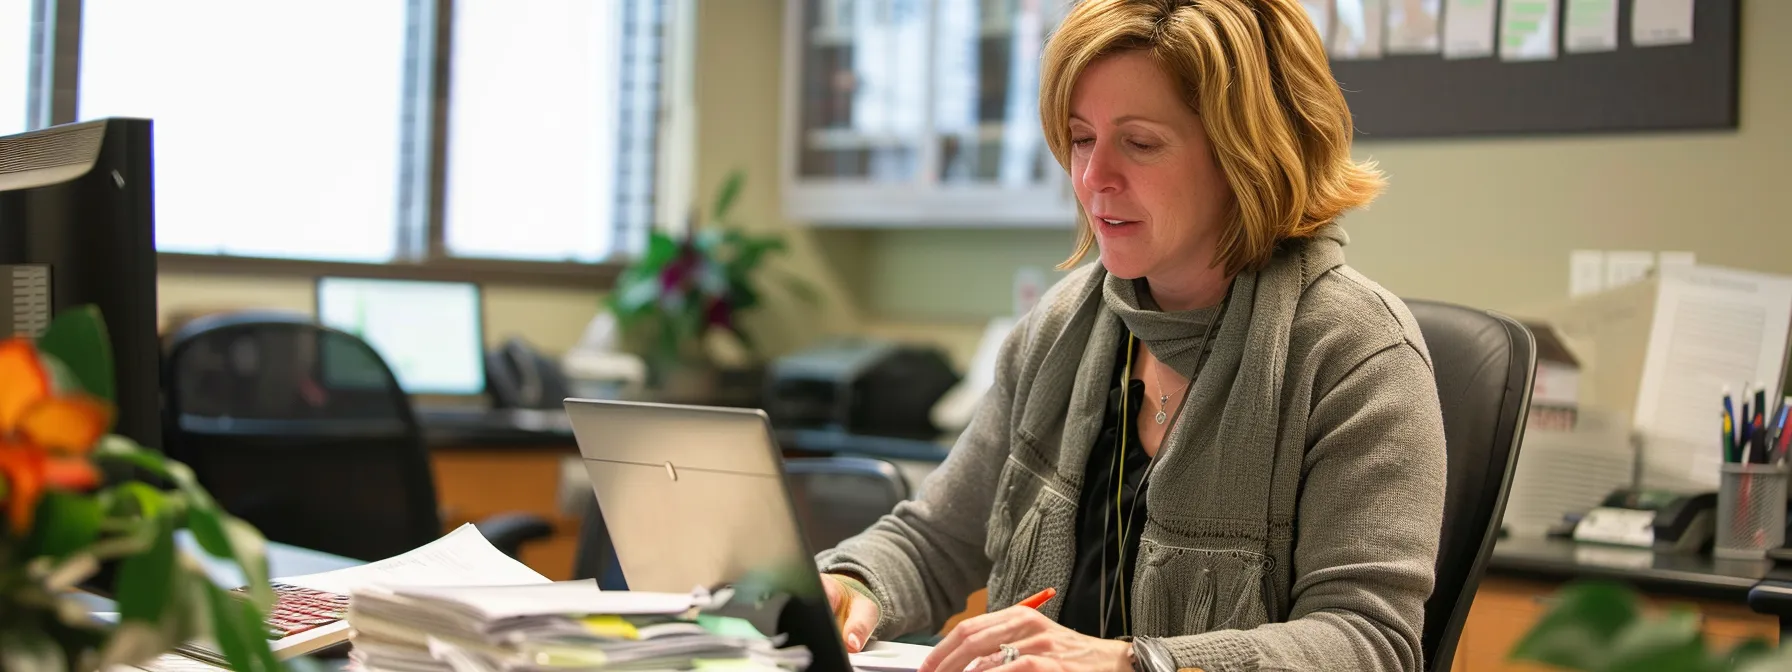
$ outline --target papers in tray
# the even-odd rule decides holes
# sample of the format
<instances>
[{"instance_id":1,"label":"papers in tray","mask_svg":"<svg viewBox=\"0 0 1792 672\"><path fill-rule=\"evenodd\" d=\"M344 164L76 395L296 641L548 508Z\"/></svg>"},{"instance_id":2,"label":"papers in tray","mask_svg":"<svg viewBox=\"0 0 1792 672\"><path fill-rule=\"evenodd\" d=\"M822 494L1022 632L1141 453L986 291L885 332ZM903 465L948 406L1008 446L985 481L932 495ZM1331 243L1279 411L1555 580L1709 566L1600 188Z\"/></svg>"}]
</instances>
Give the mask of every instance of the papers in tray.
<instances>
[{"instance_id":1,"label":"papers in tray","mask_svg":"<svg viewBox=\"0 0 1792 672\"><path fill-rule=\"evenodd\" d=\"M348 641L350 625L345 619L351 591L373 585L396 586L491 585L500 584L547 584L548 579L493 547L472 524L465 524L441 538L404 554L372 563L324 573L273 579L279 599L269 618L271 645L277 657L284 660ZM223 656L212 642L195 640L176 649L182 653L211 663L224 664Z\"/></svg>"}]
</instances>

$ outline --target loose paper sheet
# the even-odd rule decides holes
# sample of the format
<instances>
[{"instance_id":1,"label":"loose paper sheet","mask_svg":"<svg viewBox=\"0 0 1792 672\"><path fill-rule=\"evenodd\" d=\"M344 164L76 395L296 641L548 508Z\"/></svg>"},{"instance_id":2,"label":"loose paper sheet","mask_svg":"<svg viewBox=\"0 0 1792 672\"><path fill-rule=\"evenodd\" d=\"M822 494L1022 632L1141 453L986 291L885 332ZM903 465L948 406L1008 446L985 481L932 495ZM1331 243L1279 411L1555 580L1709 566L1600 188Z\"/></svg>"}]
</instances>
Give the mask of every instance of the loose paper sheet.
<instances>
[{"instance_id":1,"label":"loose paper sheet","mask_svg":"<svg viewBox=\"0 0 1792 672\"><path fill-rule=\"evenodd\" d=\"M471 523L467 523L437 540L404 554L364 565L330 572L279 579L283 583L345 595L360 587L374 585L509 585L550 582L547 578L494 548Z\"/></svg>"},{"instance_id":2,"label":"loose paper sheet","mask_svg":"<svg viewBox=\"0 0 1792 672\"><path fill-rule=\"evenodd\" d=\"M871 644L860 653L850 655L850 662L855 669L876 672L912 672L918 669L932 651L934 647L919 645L878 641Z\"/></svg>"},{"instance_id":3,"label":"loose paper sheet","mask_svg":"<svg viewBox=\"0 0 1792 672\"><path fill-rule=\"evenodd\" d=\"M1440 49L1440 16L1441 0L1387 0L1387 32L1386 48L1389 53L1416 54L1438 53Z\"/></svg>"},{"instance_id":4,"label":"loose paper sheet","mask_svg":"<svg viewBox=\"0 0 1792 672\"><path fill-rule=\"evenodd\" d=\"M1494 54L1495 38L1495 0L1448 0L1443 15L1443 51L1445 58L1454 59L1487 57Z\"/></svg>"},{"instance_id":5,"label":"loose paper sheet","mask_svg":"<svg viewBox=\"0 0 1792 672\"><path fill-rule=\"evenodd\" d=\"M1634 0L1632 19L1632 42L1638 47L1689 44L1693 41L1694 0Z\"/></svg>"},{"instance_id":6,"label":"loose paper sheet","mask_svg":"<svg viewBox=\"0 0 1792 672\"><path fill-rule=\"evenodd\" d=\"M1584 53L1610 51L1617 49L1618 25L1618 0L1568 0L1564 24L1564 49L1571 53Z\"/></svg>"},{"instance_id":7,"label":"loose paper sheet","mask_svg":"<svg viewBox=\"0 0 1792 672\"><path fill-rule=\"evenodd\" d=\"M1500 59L1510 61L1553 60L1557 57L1556 42L1558 0L1506 0L1502 6L1500 46Z\"/></svg>"},{"instance_id":8,"label":"loose paper sheet","mask_svg":"<svg viewBox=\"0 0 1792 672\"><path fill-rule=\"evenodd\" d=\"M1331 43L1330 57L1341 60L1365 60L1381 58L1383 49L1384 0L1336 0L1336 12Z\"/></svg>"}]
</instances>

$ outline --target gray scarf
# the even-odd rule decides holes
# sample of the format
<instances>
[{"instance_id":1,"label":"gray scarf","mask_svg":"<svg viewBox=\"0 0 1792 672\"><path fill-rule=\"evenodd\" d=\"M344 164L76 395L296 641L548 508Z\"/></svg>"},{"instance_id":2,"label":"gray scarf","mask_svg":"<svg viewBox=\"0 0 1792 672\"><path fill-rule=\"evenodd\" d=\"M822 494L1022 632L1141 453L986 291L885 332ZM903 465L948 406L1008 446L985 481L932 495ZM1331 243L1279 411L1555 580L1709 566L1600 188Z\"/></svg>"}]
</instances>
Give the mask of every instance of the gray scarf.
<instances>
[{"instance_id":1,"label":"gray scarf","mask_svg":"<svg viewBox=\"0 0 1792 672\"><path fill-rule=\"evenodd\" d=\"M1138 291L1140 282L1121 279L1108 274L1103 282L1103 302L1106 308L1119 317L1129 331L1147 344L1153 356L1187 379L1194 379L1202 345L1209 345L1211 340L1207 335L1220 315L1223 305L1184 311L1166 312L1159 310L1149 296Z\"/></svg>"},{"instance_id":2,"label":"gray scarf","mask_svg":"<svg viewBox=\"0 0 1792 672\"><path fill-rule=\"evenodd\" d=\"M1083 468L1101 425L1118 346L1128 328L1146 342L1160 360L1193 379L1175 425L1167 435L1151 477L1154 483L1180 481L1190 487L1149 491L1147 505L1152 525L1171 526L1184 535L1239 534L1238 529L1208 530L1202 521L1229 519L1256 523L1248 535L1269 546L1290 543L1287 526L1292 519L1292 502L1271 506L1270 487L1276 468L1275 451L1292 320L1303 291L1312 278L1343 263L1344 232L1334 224L1310 239L1286 242L1264 270L1241 272L1235 279L1211 339L1211 352L1193 377L1199 342L1217 308L1166 313L1142 307L1132 282L1114 279L1098 267L1081 288L1064 288L1077 296L1064 298L1078 304L1041 362L1043 370L1076 371L1072 386L1033 388L1024 412L1023 425L1051 428L1038 434L1057 438L1059 477L1080 486ZM1220 482L1213 479L1221 473L1260 473L1260 478ZM1201 493L1172 502L1176 491Z\"/></svg>"}]
</instances>

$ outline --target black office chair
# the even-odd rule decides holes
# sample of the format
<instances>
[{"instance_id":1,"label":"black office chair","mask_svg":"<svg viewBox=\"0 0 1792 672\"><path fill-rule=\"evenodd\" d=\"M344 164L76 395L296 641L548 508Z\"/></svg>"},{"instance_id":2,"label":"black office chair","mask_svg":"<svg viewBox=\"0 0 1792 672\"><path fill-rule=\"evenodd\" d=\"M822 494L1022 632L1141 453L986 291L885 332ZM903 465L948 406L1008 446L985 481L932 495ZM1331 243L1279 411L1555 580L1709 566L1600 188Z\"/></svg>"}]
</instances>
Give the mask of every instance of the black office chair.
<instances>
[{"instance_id":1,"label":"black office chair","mask_svg":"<svg viewBox=\"0 0 1792 672\"><path fill-rule=\"evenodd\" d=\"M817 458L792 458L785 461L786 479L798 520L809 548L817 552L831 548L843 540L864 530L910 495L910 488L902 474L890 462L860 457L821 457ZM583 516L574 563L574 579L595 578L604 590L626 590L626 584L611 540L594 496Z\"/></svg>"},{"instance_id":2,"label":"black office chair","mask_svg":"<svg viewBox=\"0 0 1792 672\"><path fill-rule=\"evenodd\" d=\"M1447 492L1434 591L1426 603L1423 649L1429 671L1449 671L1458 641L1486 563L1497 540L1506 499L1518 455L1531 396L1536 360L1535 339L1528 329L1512 319L1494 313L1437 302L1410 300L1405 302L1418 323L1431 356L1443 414L1447 457Z\"/></svg>"},{"instance_id":3,"label":"black office chair","mask_svg":"<svg viewBox=\"0 0 1792 672\"><path fill-rule=\"evenodd\" d=\"M809 548L817 552L835 547L842 541L863 531L909 496L911 490L906 480L893 464L886 461L860 457L836 456L832 457L794 458L785 461L786 476L794 507Z\"/></svg>"},{"instance_id":4,"label":"black office chair","mask_svg":"<svg viewBox=\"0 0 1792 672\"><path fill-rule=\"evenodd\" d=\"M364 560L375 560L403 553L440 537L443 533L428 455L411 404L384 360L362 338L317 324L308 316L257 311L220 314L194 320L169 337L163 364L165 452L188 466L224 509L255 526L271 540ZM512 558L524 542L548 536L553 528L537 515L508 514L475 523L484 536Z\"/></svg>"}]
</instances>

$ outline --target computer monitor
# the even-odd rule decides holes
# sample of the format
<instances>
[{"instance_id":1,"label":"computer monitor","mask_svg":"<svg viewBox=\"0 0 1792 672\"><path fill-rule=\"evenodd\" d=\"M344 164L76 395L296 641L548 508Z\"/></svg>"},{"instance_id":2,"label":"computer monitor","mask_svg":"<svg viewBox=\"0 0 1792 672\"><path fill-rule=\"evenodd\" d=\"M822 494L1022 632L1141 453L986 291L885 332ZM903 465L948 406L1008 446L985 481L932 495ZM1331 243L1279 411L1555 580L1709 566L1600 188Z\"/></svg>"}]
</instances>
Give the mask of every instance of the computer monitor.
<instances>
[{"instance_id":1,"label":"computer monitor","mask_svg":"<svg viewBox=\"0 0 1792 672\"><path fill-rule=\"evenodd\" d=\"M322 324L362 337L386 360L406 393L440 399L483 395L485 388L484 352L480 287L471 283L340 277L321 277L316 286L317 317Z\"/></svg>"},{"instance_id":2,"label":"computer monitor","mask_svg":"<svg viewBox=\"0 0 1792 672\"><path fill-rule=\"evenodd\" d=\"M97 305L106 323L114 359L117 417L114 431L150 448L160 448L160 384L153 198L152 122L146 119L109 118L0 137L0 336L39 336L55 315L74 306Z\"/></svg>"}]
</instances>

